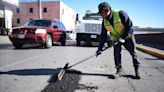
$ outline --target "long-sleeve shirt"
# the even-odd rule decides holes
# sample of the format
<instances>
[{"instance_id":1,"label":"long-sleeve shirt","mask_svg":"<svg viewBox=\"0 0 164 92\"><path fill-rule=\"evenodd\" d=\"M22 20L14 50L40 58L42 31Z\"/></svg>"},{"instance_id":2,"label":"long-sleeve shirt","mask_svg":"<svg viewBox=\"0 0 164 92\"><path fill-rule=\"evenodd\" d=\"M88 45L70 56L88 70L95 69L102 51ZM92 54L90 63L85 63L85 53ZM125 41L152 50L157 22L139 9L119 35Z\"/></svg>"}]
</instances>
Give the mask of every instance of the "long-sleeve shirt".
<instances>
[{"instance_id":1,"label":"long-sleeve shirt","mask_svg":"<svg viewBox=\"0 0 164 92\"><path fill-rule=\"evenodd\" d=\"M120 12L119 10L119 14L121 21L125 28L125 30L122 36L120 37L123 39L125 39L129 34L133 34L132 23L131 19L129 17L126 12L125 12L121 10ZM107 31L105 27L103 22L102 22L101 37L101 41L100 41L98 49L101 50L102 50L103 47L105 42L106 42L108 34L107 35ZM114 24L113 23L113 16L112 11L109 16L108 15L107 19L113 27Z\"/></svg>"}]
</instances>

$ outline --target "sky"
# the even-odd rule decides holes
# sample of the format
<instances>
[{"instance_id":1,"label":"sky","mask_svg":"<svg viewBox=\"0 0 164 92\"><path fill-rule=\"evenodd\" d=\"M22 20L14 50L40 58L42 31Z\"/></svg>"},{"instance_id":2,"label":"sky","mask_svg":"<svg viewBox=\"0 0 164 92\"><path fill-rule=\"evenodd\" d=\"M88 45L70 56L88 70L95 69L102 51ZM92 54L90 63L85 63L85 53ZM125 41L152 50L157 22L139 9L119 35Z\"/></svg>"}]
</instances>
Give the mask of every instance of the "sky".
<instances>
[{"instance_id":1,"label":"sky","mask_svg":"<svg viewBox=\"0 0 164 92\"><path fill-rule=\"evenodd\" d=\"M162 28L164 28L164 0L59 0L63 2L68 6L71 7L75 12L79 14L80 20L85 14L86 10L92 10L90 11L94 13L98 12L98 8L97 8L99 3L104 2L104 1L109 3L111 5L112 9L122 10L126 12L129 16L132 21L134 26L145 27ZM37 0L20 0L22 3L22 1L24 2L39 1ZM40 0L43 1L60 1L58 0Z\"/></svg>"}]
</instances>

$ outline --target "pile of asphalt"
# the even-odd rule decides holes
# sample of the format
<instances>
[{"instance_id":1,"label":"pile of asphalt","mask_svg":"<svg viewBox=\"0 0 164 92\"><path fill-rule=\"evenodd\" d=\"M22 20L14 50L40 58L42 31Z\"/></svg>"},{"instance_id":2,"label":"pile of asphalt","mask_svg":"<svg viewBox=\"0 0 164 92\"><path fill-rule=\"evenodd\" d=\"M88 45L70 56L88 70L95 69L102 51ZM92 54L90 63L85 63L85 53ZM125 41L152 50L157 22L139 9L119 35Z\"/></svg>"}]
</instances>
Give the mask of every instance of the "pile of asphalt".
<instances>
[{"instance_id":1,"label":"pile of asphalt","mask_svg":"<svg viewBox=\"0 0 164 92\"><path fill-rule=\"evenodd\" d=\"M98 89L98 87L92 86L87 86L84 84L79 84L79 80L81 79L80 76L82 73L82 72L74 70L67 70L62 79L63 80L57 80L57 76L56 75L52 76L50 80L49 79L49 83L46 87L46 88L43 89L42 92L73 92L78 89L79 90L83 90L92 91Z\"/></svg>"}]
</instances>

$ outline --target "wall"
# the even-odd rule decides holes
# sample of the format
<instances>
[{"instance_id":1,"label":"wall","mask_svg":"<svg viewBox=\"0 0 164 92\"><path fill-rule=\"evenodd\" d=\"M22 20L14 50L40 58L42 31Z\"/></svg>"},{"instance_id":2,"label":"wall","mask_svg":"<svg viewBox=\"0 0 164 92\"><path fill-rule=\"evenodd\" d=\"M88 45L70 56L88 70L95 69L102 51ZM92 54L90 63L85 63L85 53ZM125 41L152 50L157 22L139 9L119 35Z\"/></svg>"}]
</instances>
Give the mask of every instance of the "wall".
<instances>
[{"instance_id":1,"label":"wall","mask_svg":"<svg viewBox=\"0 0 164 92\"><path fill-rule=\"evenodd\" d=\"M140 44L145 43L154 44L159 45L164 47L164 33L151 33L147 34L135 34L135 36L136 42Z\"/></svg>"},{"instance_id":2,"label":"wall","mask_svg":"<svg viewBox=\"0 0 164 92\"><path fill-rule=\"evenodd\" d=\"M76 15L75 11L66 5L62 2L60 4L60 22L61 20L66 27L66 30L70 31L75 30L75 23Z\"/></svg>"},{"instance_id":3,"label":"wall","mask_svg":"<svg viewBox=\"0 0 164 92\"><path fill-rule=\"evenodd\" d=\"M75 22L76 14L74 10L66 5L62 2L58 1L44 1L43 3L42 1L42 11L43 11L44 8L47 8L47 12L46 13L42 12L42 14L42 18L45 19L49 19L53 20L56 19L62 21L66 27L66 30L70 30L75 29ZM20 3L20 8L19 6L20 12L21 13L16 13L16 9L12 10L14 11L13 23L13 26L18 26L22 25L31 19L38 19L39 17L39 3L37 2L23 2L25 3ZM33 8L33 13L29 13L29 8ZM17 19L20 19L20 24L17 24Z\"/></svg>"}]
</instances>

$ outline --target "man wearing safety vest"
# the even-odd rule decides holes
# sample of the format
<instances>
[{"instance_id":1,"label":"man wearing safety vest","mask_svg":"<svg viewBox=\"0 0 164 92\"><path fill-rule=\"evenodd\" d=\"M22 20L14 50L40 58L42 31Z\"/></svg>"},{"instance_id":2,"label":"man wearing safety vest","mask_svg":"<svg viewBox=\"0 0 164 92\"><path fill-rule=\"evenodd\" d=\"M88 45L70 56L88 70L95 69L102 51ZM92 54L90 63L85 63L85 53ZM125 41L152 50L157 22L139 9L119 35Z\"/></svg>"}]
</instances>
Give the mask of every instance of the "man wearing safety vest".
<instances>
[{"instance_id":1,"label":"man wearing safety vest","mask_svg":"<svg viewBox=\"0 0 164 92\"><path fill-rule=\"evenodd\" d=\"M103 2L99 4L98 9L99 10L98 13L103 18L101 34L101 40L97 50L96 53L97 57L101 52L105 42L107 41L107 37L110 37L113 43L114 47L114 54L115 66L117 70L115 76L117 77L121 77L122 75L121 55L121 47L122 45L128 50L131 55L133 60L133 64L135 72L135 77L136 79L140 79L139 68L139 64L140 64L138 60L137 61L137 56L135 51L134 40L132 25L132 22L128 15L123 11L111 10L111 9L110 5L106 2Z\"/></svg>"}]
</instances>

